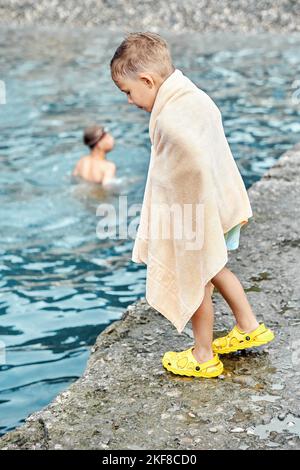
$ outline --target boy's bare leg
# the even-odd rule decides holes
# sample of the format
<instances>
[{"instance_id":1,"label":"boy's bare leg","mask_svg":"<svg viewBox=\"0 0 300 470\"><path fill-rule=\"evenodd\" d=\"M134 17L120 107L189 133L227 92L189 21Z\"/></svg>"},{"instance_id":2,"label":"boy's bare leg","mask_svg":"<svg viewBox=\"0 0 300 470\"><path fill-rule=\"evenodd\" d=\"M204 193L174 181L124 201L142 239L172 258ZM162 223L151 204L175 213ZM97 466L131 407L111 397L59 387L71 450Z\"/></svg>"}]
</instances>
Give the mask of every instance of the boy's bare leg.
<instances>
[{"instance_id":1,"label":"boy's bare leg","mask_svg":"<svg viewBox=\"0 0 300 470\"><path fill-rule=\"evenodd\" d=\"M226 267L223 267L219 273L211 279L211 281L224 298L230 307L235 317L237 326L241 331L250 332L256 329L259 325L259 324L254 314L248 301L242 285L236 275Z\"/></svg>"},{"instance_id":2,"label":"boy's bare leg","mask_svg":"<svg viewBox=\"0 0 300 470\"><path fill-rule=\"evenodd\" d=\"M213 331L214 313L212 300L211 295L211 291L208 283L205 287L205 292L203 300L200 306L191 318L194 337L195 341L195 345L192 353L198 362L205 362L213 358L212 344L213 338Z\"/></svg>"}]
</instances>

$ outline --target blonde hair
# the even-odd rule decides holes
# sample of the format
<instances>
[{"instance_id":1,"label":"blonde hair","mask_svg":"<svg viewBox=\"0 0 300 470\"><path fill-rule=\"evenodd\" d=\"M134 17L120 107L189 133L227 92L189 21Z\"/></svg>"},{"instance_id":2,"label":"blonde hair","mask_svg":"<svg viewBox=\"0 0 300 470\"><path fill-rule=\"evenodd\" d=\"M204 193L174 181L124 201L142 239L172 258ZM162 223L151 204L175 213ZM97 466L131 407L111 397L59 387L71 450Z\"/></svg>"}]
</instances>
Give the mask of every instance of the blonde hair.
<instances>
[{"instance_id":1,"label":"blonde hair","mask_svg":"<svg viewBox=\"0 0 300 470\"><path fill-rule=\"evenodd\" d=\"M142 72L155 72L164 79L168 77L175 69L173 65L169 48L167 43L160 35L149 32L136 32L128 34L120 45L116 50L114 55L110 62L111 74L113 81L116 81L120 78L136 79L138 74Z\"/></svg>"}]
</instances>

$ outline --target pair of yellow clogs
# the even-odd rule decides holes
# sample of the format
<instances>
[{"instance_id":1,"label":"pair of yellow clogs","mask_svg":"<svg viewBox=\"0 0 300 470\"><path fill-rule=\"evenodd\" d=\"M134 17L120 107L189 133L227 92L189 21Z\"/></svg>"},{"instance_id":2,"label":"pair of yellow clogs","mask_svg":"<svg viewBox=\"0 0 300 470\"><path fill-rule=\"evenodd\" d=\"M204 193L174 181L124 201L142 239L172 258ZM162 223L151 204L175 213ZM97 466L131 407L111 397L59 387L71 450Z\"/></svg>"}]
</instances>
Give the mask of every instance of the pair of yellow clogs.
<instances>
[{"instance_id":1,"label":"pair of yellow clogs","mask_svg":"<svg viewBox=\"0 0 300 470\"><path fill-rule=\"evenodd\" d=\"M265 327L264 323L261 323L258 328L249 333L240 331L236 326L225 336L218 338L213 341L212 347L214 355L211 360L201 363L198 362L192 353L194 346L180 352L170 351L166 352L162 359L162 363L165 368L175 374L189 376L210 378L219 376L223 371L224 366L219 358L219 354L225 354L248 348L260 346L274 340L274 335L272 331Z\"/></svg>"}]
</instances>

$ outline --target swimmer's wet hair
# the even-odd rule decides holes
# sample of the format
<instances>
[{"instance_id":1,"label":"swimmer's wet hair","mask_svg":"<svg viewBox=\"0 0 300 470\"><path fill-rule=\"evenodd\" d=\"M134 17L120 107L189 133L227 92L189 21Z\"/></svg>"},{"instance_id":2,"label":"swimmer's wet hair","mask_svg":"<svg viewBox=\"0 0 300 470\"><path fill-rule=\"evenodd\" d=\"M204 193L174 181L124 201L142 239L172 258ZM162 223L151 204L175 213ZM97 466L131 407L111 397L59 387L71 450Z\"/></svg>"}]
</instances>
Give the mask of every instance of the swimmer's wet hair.
<instances>
[{"instance_id":1,"label":"swimmer's wet hair","mask_svg":"<svg viewBox=\"0 0 300 470\"><path fill-rule=\"evenodd\" d=\"M138 73L145 72L155 72L164 79L168 77L175 69L172 60L170 51L167 43L160 35L149 32L137 32L128 34L115 52L113 57L110 62L111 76L114 82L120 79L136 79Z\"/></svg>"},{"instance_id":2,"label":"swimmer's wet hair","mask_svg":"<svg viewBox=\"0 0 300 470\"><path fill-rule=\"evenodd\" d=\"M88 146L89 146L91 150L101 139L106 133L106 131L104 127L95 124L84 129L83 140L84 144Z\"/></svg>"}]
</instances>

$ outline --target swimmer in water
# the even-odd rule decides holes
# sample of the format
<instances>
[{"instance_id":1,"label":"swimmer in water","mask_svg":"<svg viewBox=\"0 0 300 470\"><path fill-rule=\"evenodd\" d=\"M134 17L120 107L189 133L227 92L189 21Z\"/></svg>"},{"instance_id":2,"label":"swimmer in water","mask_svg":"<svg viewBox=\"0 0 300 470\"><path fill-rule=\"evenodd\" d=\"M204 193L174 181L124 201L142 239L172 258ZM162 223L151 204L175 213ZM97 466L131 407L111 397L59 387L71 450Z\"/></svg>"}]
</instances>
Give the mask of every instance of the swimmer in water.
<instances>
[{"instance_id":1,"label":"swimmer in water","mask_svg":"<svg viewBox=\"0 0 300 470\"><path fill-rule=\"evenodd\" d=\"M94 125L84 129L83 141L90 149L89 155L83 156L77 163L72 173L73 176L79 176L88 181L92 182L101 183L105 185L114 179L116 172L116 166L114 162L106 160L106 154L114 148L114 139L103 126Z\"/></svg>"}]
</instances>

